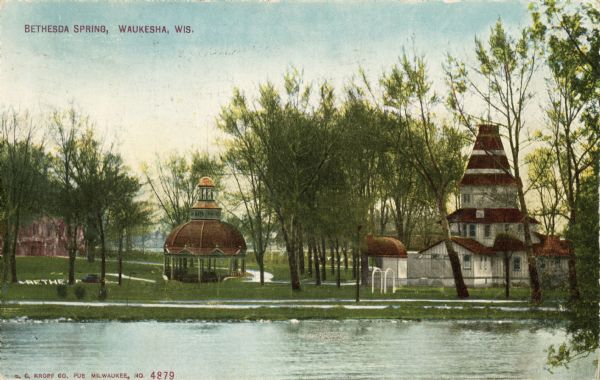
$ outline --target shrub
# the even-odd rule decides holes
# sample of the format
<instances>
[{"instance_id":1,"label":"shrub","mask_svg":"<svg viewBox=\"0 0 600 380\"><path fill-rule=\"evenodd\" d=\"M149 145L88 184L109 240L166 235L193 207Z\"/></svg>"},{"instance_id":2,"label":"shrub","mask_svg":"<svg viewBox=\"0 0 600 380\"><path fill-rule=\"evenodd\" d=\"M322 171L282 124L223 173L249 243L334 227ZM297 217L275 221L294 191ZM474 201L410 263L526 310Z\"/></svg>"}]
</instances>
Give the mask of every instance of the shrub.
<instances>
[{"instance_id":1,"label":"shrub","mask_svg":"<svg viewBox=\"0 0 600 380\"><path fill-rule=\"evenodd\" d=\"M76 298L80 300L84 298L86 294L86 288L80 285L76 287L75 288L74 292L76 297Z\"/></svg>"},{"instance_id":2,"label":"shrub","mask_svg":"<svg viewBox=\"0 0 600 380\"><path fill-rule=\"evenodd\" d=\"M101 301L103 301L107 299L108 295L108 290L106 286L101 286L99 291L98 298Z\"/></svg>"},{"instance_id":3,"label":"shrub","mask_svg":"<svg viewBox=\"0 0 600 380\"><path fill-rule=\"evenodd\" d=\"M67 285L63 284L59 284L56 289L57 290L57 294L59 298L64 299L67 297L68 293L68 289Z\"/></svg>"}]
</instances>

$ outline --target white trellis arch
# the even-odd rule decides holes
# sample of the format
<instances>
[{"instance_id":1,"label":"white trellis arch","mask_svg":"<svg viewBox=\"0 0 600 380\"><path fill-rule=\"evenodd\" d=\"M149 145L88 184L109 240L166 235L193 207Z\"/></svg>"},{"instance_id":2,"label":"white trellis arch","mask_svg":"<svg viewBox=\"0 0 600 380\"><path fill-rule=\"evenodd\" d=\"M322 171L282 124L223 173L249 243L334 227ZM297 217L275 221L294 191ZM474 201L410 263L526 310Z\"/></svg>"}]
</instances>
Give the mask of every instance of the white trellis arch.
<instances>
[{"instance_id":1,"label":"white trellis arch","mask_svg":"<svg viewBox=\"0 0 600 380\"><path fill-rule=\"evenodd\" d=\"M383 273L381 269L377 267L373 267L372 276L372 282L371 280L372 288L372 293L374 293L375 285L375 275L378 273L380 273L381 287L383 287L383 283L384 279Z\"/></svg>"},{"instance_id":2,"label":"white trellis arch","mask_svg":"<svg viewBox=\"0 0 600 380\"><path fill-rule=\"evenodd\" d=\"M385 293L386 293L387 287L387 276L390 271L392 275L392 282L393 286L392 289L392 293L395 293L396 287L395 281L396 277L394 272L391 268L387 268L384 273L383 282L382 292Z\"/></svg>"}]
</instances>

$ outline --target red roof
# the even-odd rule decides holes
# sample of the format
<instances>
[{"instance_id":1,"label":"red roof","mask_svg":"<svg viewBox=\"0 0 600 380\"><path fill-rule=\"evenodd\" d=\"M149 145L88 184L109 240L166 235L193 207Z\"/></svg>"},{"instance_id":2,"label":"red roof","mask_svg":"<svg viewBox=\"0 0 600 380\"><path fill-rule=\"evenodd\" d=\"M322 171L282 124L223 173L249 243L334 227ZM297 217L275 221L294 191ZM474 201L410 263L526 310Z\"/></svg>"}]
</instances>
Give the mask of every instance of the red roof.
<instances>
[{"instance_id":1,"label":"red roof","mask_svg":"<svg viewBox=\"0 0 600 380\"><path fill-rule=\"evenodd\" d=\"M399 240L395 238L391 237L373 237L372 235L368 235L366 241L367 239L367 247L366 252L362 252L368 256L388 256L407 258L407 252L406 248L403 243Z\"/></svg>"},{"instance_id":2,"label":"red roof","mask_svg":"<svg viewBox=\"0 0 600 380\"><path fill-rule=\"evenodd\" d=\"M468 162L467 169L501 169L507 171L509 174L510 166L508 160L506 156L498 155L486 154L484 155L472 155Z\"/></svg>"},{"instance_id":3,"label":"red roof","mask_svg":"<svg viewBox=\"0 0 600 380\"><path fill-rule=\"evenodd\" d=\"M464 237L460 237L452 236L452 241L474 253L481 254L490 255L494 255L495 251L491 248L483 245L477 241L473 239Z\"/></svg>"},{"instance_id":4,"label":"red roof","mask_svg":"<svg viewBox=\"0 0 600 380\"><path fill-rule=\"evenodd\" d=\"M215 185L215 184L212 178L208 177L201 177L199 181L198 186L209 187L214 187Z\"/></svg>"},{"instance_id":5,"label":"red roof","mask_svg":"<svg viewBox=\"0 0 600 380\"><path fill-rule=\"evenodd\" d=\"M493 125L479 125L479 130L474 145L473 151L484 151L484 154L471 154L467 167L467 169L501 169L505 172L488 174L478 173L466 173L460 181L460 185L489 186L490 185L517 185L516 181L510 172L510 168L508 160L505 154L498 127Z\"/></svg>"},{"instance_id":6,"label":"red roof","mask_svg":"<svg viewBox=\"0 0 600 380\"><path fill-rule=\"evenodd\" d=\"M523 214L518 208L486 208L482 209L472 208L461 208L448 215L447 219L451 222L478 223L488 224L493 223L523 223ZM476 216L478 210L483 210L483 218L477 218ZM529 222L535 224L539 224L539 222L529 216Z\"/></svg>"},{"instance_id":7,"label":"red roof","mask_svg":"<svg viewBox=\"0 0 600 380\"><path fill-rule=\"evenodd\" d=\"M216 220L192 220L175 228L169 235L166 240L164 245L165 253L173 254L184 253L189 253L195 255L208 255L218 252L228 256L244 253L246 249L246 244L244 239L240 232L230 224Z\"/></svg>"},{"instance_id":8,"label":"red roof","mask_svg":"<svg viewBox=\"0 0 600 380\"><path fill-rule=\"evenodd\" d=\"M519 239L515 237L508 234L498 234L495 239L492 249L497 252L525 251L525 246L523 242Z\"/></svg>"},{"instance_id":9,"label":"red roof","mask_svg":"<svg viewBox=\"0 0 600 380\"><path fill-rule=\"evenodd\" d=\"M541 239L541 243L533 245L534 251L535 256L550 256L567 257L572 255L572 249L570 241L566 240L561 240L560 237L553 235L538 235Z\"/></svg>"},{"instance_id":10,"label":"red roof","mask_svg":"<svg viewBox=\"0 0 600 380\"><path fill-rule=\"evenodd\" d=\"M452 236L451 239L453 242L474 253L479 254L490 255L494 255L495 251L491 248L483 245L474 239L463 237ZM441 240L420 251L421 252L425 251L443 242L445 240Z\"/></svg>"}]
</instances>

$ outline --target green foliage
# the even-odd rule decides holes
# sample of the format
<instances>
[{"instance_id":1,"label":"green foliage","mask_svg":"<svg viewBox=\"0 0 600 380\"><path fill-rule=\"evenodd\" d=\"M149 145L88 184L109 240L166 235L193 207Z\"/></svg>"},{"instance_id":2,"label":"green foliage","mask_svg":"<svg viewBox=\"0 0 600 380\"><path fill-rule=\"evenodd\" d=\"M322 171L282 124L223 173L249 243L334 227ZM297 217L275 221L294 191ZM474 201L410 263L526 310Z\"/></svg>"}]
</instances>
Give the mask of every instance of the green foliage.
<instances>
[{"instance_id":1,"label":"green foliage","mask_svg":"<svg viewBox=\"0 0 600 380\"><path fill-rule=\"evenodd\" d=\"M85 298L86 294L86 289L84 286L80 285L79 285L74 288L74 292L75 296L78 300Z\"/></svg>"},{"instance_id":2,"label":"green foliage","mask_svg":"<svg viewBox=\"0 0 600 380\"><path fill-rule=\"evenodd\" d=\"M64 299L67 297L68 293L68 286L64 284L61 284L56 287L57 295L60 298Z\"/></svg>"},{"instance_id":3,"label":"green foliage","mask_svg":"<svg viewBox=\"0 0 600 380\"><path fill-rule=\"evenodd\" d=\"M598 283L598 274L600 269L598 259L599 255L598 238L598 179L596 166L595 174L585 177L582 183L582 189L577 206L579 214L578 221L570 235L573 243L577 260L577 268L579 288L581 295L581 300L568 304L568 320L567 331L569 335L569 341L562 344L559 348L551 347L548 354L548 363L553 366L566 365L571 361L580 357L584 357L594 352L598 348L599 330L599 314L600 290Z\"/></svg>"},{"instance_id":4,"label":"green foliage","mask_svg":"<svg viewBox=\"0 0 600 380\"><path fill-rule=\"evenodd\" d=\"M105 286L100 286L98 294L98 300L101 301L105 301L108 297L108 288Z\"/></svg>"},{"instance_id":5,"label":"green foliage","mask_svg":"<svg viewBox=\"0 0 600 380\"><path fill-rule=\"evenodd\" d=\"M199 179L204 176L211 176L215 183L218 190L224 171L223 163L218 160L200 152L171 153L167 158L158 156L152 166L145 164L143 168L144 176L155 198L161 214L160 218L162 223L172 228L186 222L189 217L189 210L196 201L196 192Z\"/></svg>"}]
</instances>

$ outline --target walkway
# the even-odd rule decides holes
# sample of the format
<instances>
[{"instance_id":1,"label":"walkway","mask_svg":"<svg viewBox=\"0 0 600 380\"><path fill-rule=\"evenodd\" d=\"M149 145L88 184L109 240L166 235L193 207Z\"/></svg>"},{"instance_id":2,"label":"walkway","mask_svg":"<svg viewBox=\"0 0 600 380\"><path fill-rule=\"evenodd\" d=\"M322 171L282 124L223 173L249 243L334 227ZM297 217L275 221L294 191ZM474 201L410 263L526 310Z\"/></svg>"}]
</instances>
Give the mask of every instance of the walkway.
<instances>
[{"instance_id":1,"label":"walkway","mask_svg":"<svg viewBox=\"0 0 600 380\"><path fill-rule=\"evenodd\" d=\"M233 301L239 302L239 300L223 301L216 301L201 301L192 303L174 302L147 303L139 302L78 302L56 301L9 301L5 303L13 305L58 306L74 307L76 306L95 307L106 307L110 306L117 307L163 308L198 309L234 309L281 308L308 309L314 308L323 309L339 308L364 310L369 309L401 308L401 305L387 305L341 304L324 303L328 300L302 300L310 303L286 300L272 300L270 304L260 300L250 300L245 303L233 303ZM502 311L524 312L535 311L563 311L558 307L535 307L513 306L472 306L473 309L492 309ZM420 307L427 309L464 309L466 306L456 305L433 305L429 306L425 305ZM369 300L361 302L378 302L378 300ZM449 301L447 300L435 300L438 301ZM393 302L391 299L386 301Z\"/></svg>"}]
</instances>

